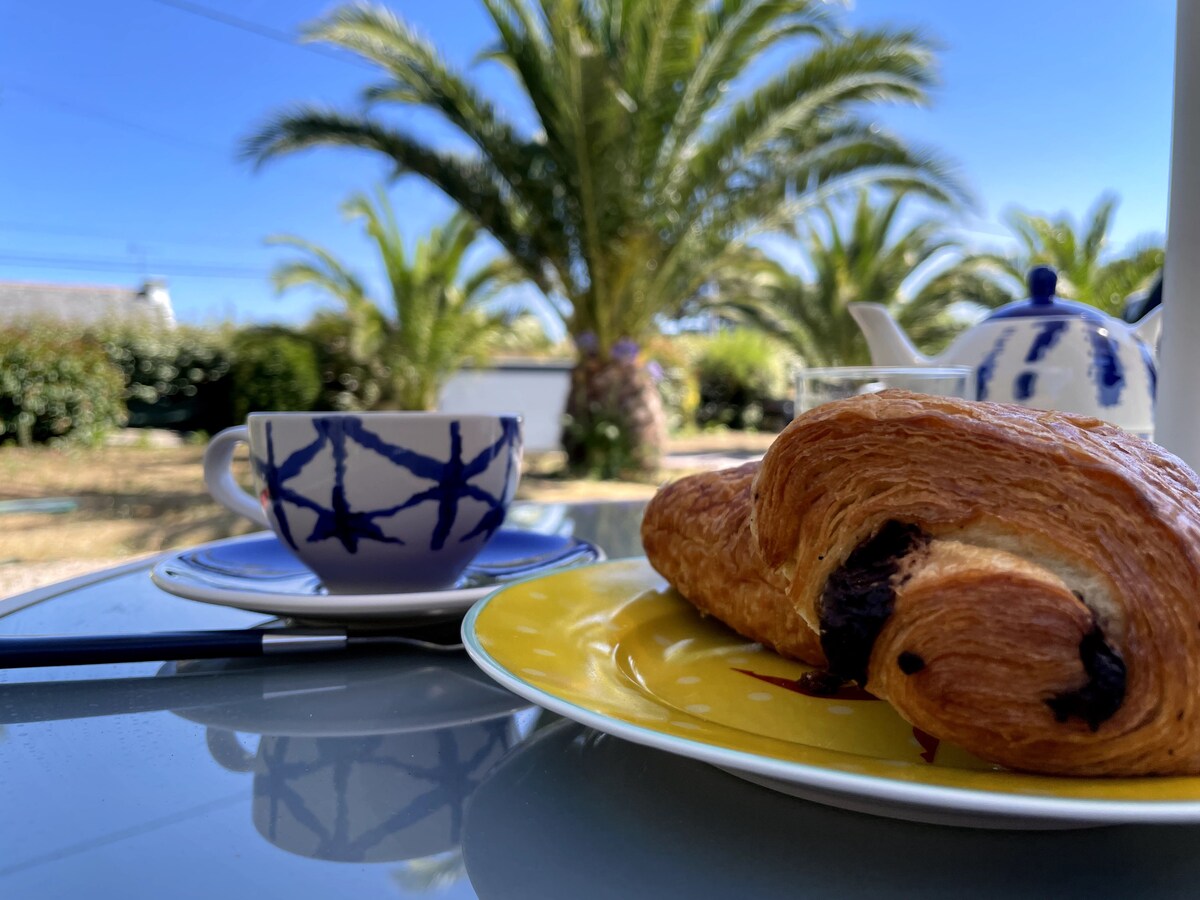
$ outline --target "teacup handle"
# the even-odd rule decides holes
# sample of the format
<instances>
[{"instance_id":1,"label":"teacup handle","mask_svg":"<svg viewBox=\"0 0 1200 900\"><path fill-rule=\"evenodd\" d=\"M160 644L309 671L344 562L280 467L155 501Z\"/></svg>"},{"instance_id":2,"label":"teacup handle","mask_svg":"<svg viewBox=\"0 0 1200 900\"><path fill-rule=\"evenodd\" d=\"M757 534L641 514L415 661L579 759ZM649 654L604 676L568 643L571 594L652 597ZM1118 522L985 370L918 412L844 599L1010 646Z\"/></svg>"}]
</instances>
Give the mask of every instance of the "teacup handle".
<instances>
[{"instance_id":1,"label":"teacup handle","mask_svg":"<svg viewBox=\"0 0 1200 900\"><path fill-rule=\"evenodd\" d=\"M259 502L253 495L241 488L233 478L231 467L237 444L248 443L248 428L243 425L225 429L212 438L205 451L203 464L205 484L211 495L220 503L232 511L247 518L264 527L271 528L270 523Z\"/></svg>"},{"instance_id":2,"label":"teacup handle","mask_svg":"<svg viewBox=\"0 0 1200 900\"><path fill-rule=\"evenodd\" d=\"M208 726L206 730L206 744L211 756L220 766L228 771L238 773L253 772L256 757L244 749L239 742L235 733L227 730Z\"/></svg>"}]
</instances>

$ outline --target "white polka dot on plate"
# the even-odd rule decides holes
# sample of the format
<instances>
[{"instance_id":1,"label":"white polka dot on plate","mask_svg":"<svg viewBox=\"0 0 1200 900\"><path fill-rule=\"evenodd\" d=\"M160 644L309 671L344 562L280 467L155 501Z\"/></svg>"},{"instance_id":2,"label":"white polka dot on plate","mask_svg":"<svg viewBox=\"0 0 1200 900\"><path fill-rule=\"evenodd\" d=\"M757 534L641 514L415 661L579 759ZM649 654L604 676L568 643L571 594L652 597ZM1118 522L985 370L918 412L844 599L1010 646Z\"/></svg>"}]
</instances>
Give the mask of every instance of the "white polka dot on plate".
<instances>
[{"instance_id":1,"label":"white polka dot on plate","mask_svg":"<svg viewBox=\"0 0 1200 900\"><path fill-rule=\"evenodd\" d=\"M547 649L541 648L535 648L533 651L535 654L546 657L552 657L556 655L553 651Z\"/></svg>"},{"instance_id":2,"label":"white polka dot on plate","mask_svg":"<svg viewBox=\"0 0 1200 900\"><path fill-rule=\"evenodd\" d=\"M833 705L826 708L828 712L835 715L850 715L854 712L851 707L840 705Z\"/></svg>"},{"instance_id":3,"label":"white polka dot on plate","mask_svg":"<svg viewBox=\"0 0 1200 900\"><path fill-rule=\"evenodd\" d=\"M701 714L710 712L711 708L708 704L692 704L686 706L685 710L690 713Z\"/></svg>"},{"instance_id":4,"label":"white polka dot on plate","mask_svg":"<svg viewBox=\"0 0 1200 900\"><path fill-rule=\"evenodd\" d=\"M531 675L537 677L544 677L547 675L544 671L533 668L522 668L521 671L524 674Z\"/></svg>"},{"instance_id":5,"label":"white polka dot on plate","mask_svg":"<svg viewBox=\"0 0 1200 900\"><path fill-rule=\"evenodd\" d=\"M516 625L516 631L526 634L537 634L539 633L537 629L527 625Z\"/></svg>"},{"instance_id":6,"label":"white polka dot on plate","mask_svg":"<svg viewBox=\"0 0 1200 900\"><path fill-rule=\"evenodd\" d=\"M772 694L765 692L751 692L747 694L748 699L758 702L768 701L772 699Z\"/></svg>"},{"instance_id":7,"label":"white polka dot on plate","mask_svg":"<svg viewBox=\"0 0 1200 900\"><path fill-rule=\"evenodd\" d=\"M683 676L676 679L676 683L682 685L687 685L699 683L702 679L697 676Z\"/></svg>"}]
</instances>

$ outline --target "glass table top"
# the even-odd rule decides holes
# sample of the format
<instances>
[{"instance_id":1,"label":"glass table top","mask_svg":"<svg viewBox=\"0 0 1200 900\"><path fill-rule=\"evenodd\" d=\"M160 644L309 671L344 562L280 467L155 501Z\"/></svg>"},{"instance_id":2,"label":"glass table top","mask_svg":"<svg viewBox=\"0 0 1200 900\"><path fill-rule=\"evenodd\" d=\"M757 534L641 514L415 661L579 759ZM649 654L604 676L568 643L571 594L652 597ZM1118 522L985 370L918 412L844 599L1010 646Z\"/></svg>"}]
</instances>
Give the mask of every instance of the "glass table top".
<instances>
[{"instance_id":1,"label":"glass table top","mask_svg":"<svg viewBox=\"0 0 1200 900\"><path fill-rule=\"evenodd\" d=\"M822 807L758 787L707 765L624 742L540 711L491 682L462 654L405 653L274 661L155 663L0 671L0 896L17 898L327 898L551 898L1033 895L1054 893L1137 896L1191 894L1200 875L1200 828L1102 828L1055 833L983 832L904 823ZM268 617L171 597L150 584L146 566L82 581L0 618L0 635L251 627ZM639 554L640 503L525 507L525 525L591 539L613 558Z\"/></svg>"}]
</instances>

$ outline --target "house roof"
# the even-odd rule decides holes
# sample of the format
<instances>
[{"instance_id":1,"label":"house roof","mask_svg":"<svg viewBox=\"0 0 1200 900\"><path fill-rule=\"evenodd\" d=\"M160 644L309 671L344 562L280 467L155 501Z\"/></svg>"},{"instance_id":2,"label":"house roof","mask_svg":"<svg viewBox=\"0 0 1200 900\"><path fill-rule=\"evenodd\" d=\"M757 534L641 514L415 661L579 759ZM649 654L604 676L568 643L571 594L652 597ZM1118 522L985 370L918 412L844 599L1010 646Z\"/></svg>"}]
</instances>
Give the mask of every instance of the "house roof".
<instances>
[{"instance_id":1,"label":"house roof","mask_svg":"<svg viewBox=\"0 0 1200 900\"><path fill-rule=\"evenodd\" d=\"M0 322L9 323L24 322L41 318L50 318L85 324L114 320L126 322L131 321L170 325L174 320L169 294L163 281L148 281L139 287L102 286L0 281Z\"/></svg>"}]
</instances>

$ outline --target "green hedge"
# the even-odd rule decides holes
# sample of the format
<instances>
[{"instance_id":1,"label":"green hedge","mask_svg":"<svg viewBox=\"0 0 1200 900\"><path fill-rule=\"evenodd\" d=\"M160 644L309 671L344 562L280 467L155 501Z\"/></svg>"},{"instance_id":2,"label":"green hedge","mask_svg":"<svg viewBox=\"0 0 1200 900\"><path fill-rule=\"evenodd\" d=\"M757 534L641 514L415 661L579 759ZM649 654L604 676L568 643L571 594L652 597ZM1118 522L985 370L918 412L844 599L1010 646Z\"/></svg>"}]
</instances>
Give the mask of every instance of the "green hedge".
<instances>
[{"instance_id":1,"label":"green hedge","mask_svg":"<svg viewBox=\"0 0 1200 900\"><path fill-rule=\"evenodd\" d=\"M310 338L278 325L245 329L237 334L233 342L233 360L231 376L234 420L242 422L249 412L270 410L283 411L308 411L319 407L322 395L322 380L317 350Z\"/></svg>"},{"instance_id":2,"label":"green hedge","mask_svg":"<svg viewBox=\"0 0 1200 900\"><path fill-rule=\"evenodd\" d=\"M791 361L786 351L762 333L743 329L719 333L704 343L697 362L700 396L696 422L702 426L722 425L735 429L755 430L763 426L764 407L787 392L787 375Z\"/></svg>"},{"instance_id":3,"label":"green hedge","mask_svg":"<svg viewBox=\"0 0 1200 900\"><path fill-rule=\"evenodd\" d=\"M112 364L103 347L92 338L63 336L61 327L35 325L25 328L11 327L0 331L0 443L16 442L24 446L39 443L99 443L108 431L121 425L125 416L123 400L124 382L121 371Z\"/></svg>"},{"instance_id":4,"label":"green hedge","mask_svg":"<svg viewBox=\"0 0 1200 900\"><path fill-rule=\"evenodd\" d=\"M257 410L368 409L378 400L380 383L389 373L373 364L358 364L350 355L345 323L331 317L316 319L301 331L279 326L254 326L240 330L150 326L133 323L107 323L83 329L55 322L0 329L0 442L98 441L108 429L122 425L212 433L245 420L246 413Z\"/></svg>"},{"instance_id":5,"label":"green hedge","mask_svg":"<svg viewBox=\"0 0 1200 900\"><path fill-rule=\"evenodd\" d=\"M319 408L340 411L360 411L374 409L382 398L386 384L391 375L390 370L378 360L364 360L352 350L350 325L343 315L325 312L317 314L304 328L302 333L312 342L316 350L322 386Z\"/></svg>"},{"instance_id":6,"label":"green hedge","mask_svg":"<svg viewBox=\"0 0 1200 900\"><path fill-rule=\"evenodd\" d=\"M182 431L217 431L234 422L229 377L231 367L230 338L228 331L181 326L171 328L130 323L104 325L94 332L112 361L123 373L125 385L124 396L131 426L165 428Z\"/></svg>"}]
</instances>

